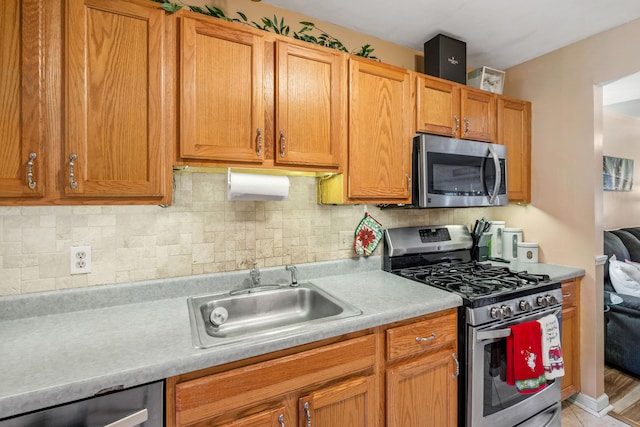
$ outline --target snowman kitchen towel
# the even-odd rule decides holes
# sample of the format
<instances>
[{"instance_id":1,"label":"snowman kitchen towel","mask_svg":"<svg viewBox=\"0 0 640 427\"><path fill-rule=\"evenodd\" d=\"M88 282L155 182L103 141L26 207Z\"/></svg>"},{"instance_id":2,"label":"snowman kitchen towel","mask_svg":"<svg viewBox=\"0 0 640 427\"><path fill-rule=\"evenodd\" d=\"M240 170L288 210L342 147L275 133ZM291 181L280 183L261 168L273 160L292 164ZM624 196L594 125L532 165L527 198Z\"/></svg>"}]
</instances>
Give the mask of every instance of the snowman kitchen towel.
<instances>
[{"instance_id":1,"label":"snowman kitchen towel","mask_svg":"<svg viewBox=\"0 0 640 427\"><path fill-rule=\"evenodd\" d=\"M559 324L555 315L551 314L536 321L540 324L542 339L542 360L545 371L545 376L547 380L552 380L559 377L564 376L564 366L561 345Z\"/></svg>"}]
</instances>

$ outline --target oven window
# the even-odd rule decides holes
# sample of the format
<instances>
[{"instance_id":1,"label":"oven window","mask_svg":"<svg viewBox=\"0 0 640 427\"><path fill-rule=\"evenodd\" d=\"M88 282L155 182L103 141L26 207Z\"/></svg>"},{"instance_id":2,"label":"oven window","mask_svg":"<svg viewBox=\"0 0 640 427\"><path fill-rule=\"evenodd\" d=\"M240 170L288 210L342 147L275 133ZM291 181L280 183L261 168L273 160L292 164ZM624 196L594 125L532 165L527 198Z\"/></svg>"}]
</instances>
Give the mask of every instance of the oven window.
<instances>
[{"instance_id":1,"label":"oven window","mask_svg":"<svg viewBox=\"0 0 640 427\"><path fill-rule=\"evenodd\" d=\"M502 339L484 346L484 382L483 380L484 393L483 412L485 417L510 407L532 396L531 394L522 394L518 392L515 386L511 386L506 383L506 340Z\"/></svg>"},{"instance_id":2,"label":"oven window","mask_svg":"<svg viewBox=\"0 0 640 427\"><path fill-rule=\"evenodd\" d=\"M430 176L428 178L430 194L476 196L483 196L493 189L496 173L493 161L489 158L472 156L446 154L442 153L428 153L427 163ZM503 172L501 191L506 188ZM503 158L501 162L503 171L505 170ZM485 177L484 182L481 178L483 172Z\"/></svg>"}]
</instances>

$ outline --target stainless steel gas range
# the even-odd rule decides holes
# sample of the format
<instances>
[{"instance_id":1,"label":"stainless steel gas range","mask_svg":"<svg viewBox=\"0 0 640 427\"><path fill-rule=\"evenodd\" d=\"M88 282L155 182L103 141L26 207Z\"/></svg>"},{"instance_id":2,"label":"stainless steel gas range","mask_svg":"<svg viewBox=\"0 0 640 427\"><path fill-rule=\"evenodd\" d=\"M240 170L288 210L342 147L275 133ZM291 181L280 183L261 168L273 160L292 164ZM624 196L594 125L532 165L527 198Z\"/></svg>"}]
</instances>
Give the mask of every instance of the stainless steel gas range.
<instances>
[{"instance_id":1,"label":"stainless steel gas range","mask_svg":"<svg viewBox=\"0 0 640 427\"><path fill-rule=\"evenodd\" d=\"M555 314L561 326L562 301L561 284L547 276L530 274L525 271L512 271L507 267L474 262L471 258L472 238L466 225L397 228L384 230L383 270L460 295L464 303L459 309L459 356L462 368L459 380L459 426L472 427L561 426L560 379L549 381L542 390L531 394L522 394L513 386L507 384L505 373L506 361L506 339L511 333L510 326Z\"/></svg>"}]
</instances>

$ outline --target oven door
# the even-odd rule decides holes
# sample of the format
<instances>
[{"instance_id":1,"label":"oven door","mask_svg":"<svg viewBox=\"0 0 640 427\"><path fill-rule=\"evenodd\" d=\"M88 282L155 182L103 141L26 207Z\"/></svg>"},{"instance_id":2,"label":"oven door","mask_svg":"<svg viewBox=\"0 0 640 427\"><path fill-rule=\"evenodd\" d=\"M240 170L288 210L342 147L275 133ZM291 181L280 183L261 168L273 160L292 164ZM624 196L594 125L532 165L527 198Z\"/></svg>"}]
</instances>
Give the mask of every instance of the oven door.
<instances>
[{"instance_id":1,"label":"oven door","mask_svg":"<svg viewBox=\"0 0 640 427\"><path fill-rule=\"evenodd\" d=\"M537 311L518 318L506 320L481 327L468 326L468 378L467 425L475 427L490 427L515 426L543 413L549 412L552 406L556 405L557 410L552 410L554 414L544 426L560 426L560 417L554 413L561 410L558 404L561 398L560 379L547 382L547 386L537 393L529 394L520 394L515 387L506 383L506 338L510 333L509 326L541 318L549 314L555 314L560 325L562 320L562 306Z\"/></svg>"}]
</instances>

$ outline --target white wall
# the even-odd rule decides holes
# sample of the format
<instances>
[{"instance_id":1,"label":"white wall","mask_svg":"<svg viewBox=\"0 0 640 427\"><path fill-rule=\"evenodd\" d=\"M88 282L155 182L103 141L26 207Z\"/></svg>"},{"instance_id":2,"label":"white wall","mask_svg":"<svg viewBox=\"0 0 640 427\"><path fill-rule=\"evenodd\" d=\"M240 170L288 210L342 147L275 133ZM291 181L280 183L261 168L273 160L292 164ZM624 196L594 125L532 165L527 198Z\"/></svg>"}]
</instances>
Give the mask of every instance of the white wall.
<instances>
[{"instance_id":1,"label":"white wall","mask_svg":"<svg viewBox=\"0 0 640 427\"><path fill-rule=\"evenodd\" d=\"M603 228L608 229L613 229L636 226L640 226L640 120L614 112L605 109L603 113L603 155L617 157L634 159L634 167L633 186L631 192L611 191L603 191Z\"/></svg>"},{"instance_id":2,"label":"white wall","mask_svg":"<svg viewBox=\"0 0 640 427\"><path fill-rule=\"evenodd\" d=\"M581 382L583 393L597 400L604 392L603 367L603 296L601 267L595 268L595 256L603 253L602 234L603 225L602 184L602 84L636 72L640 70L640 56L631 53L636 51L635 42L640 36L640 20L636 20L509 69L506 77L505 92L512 96L532 101L532 204L525 207L511 206L506 214L507 221L526 225L527 240L539 242L544 261L584 268L587 273L582 282L581 305Z\"/></svg>"}]
</instances>

